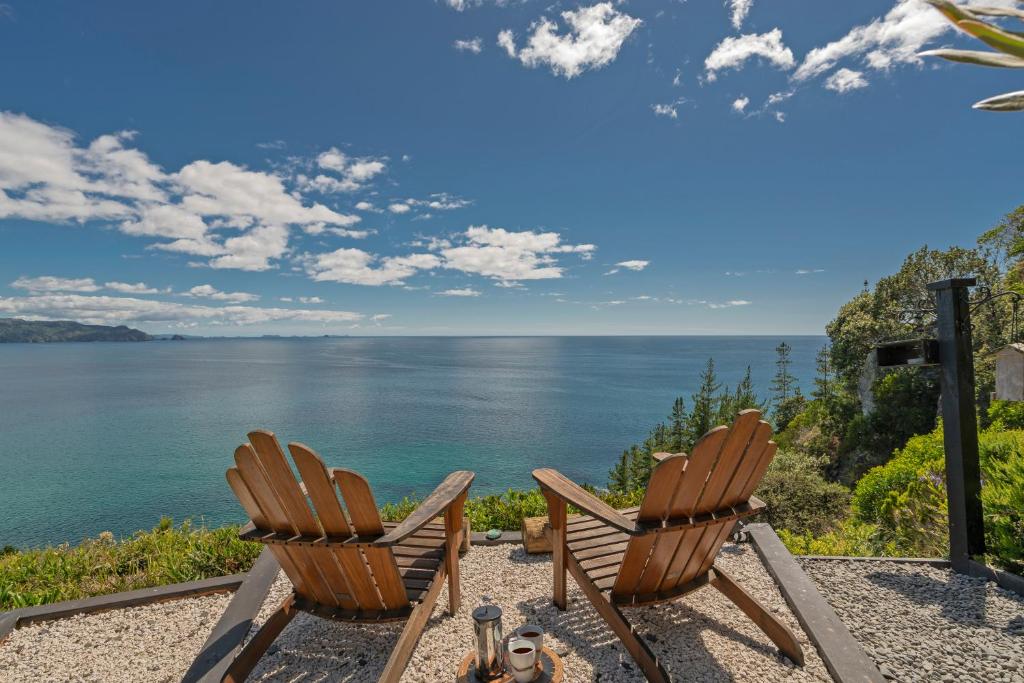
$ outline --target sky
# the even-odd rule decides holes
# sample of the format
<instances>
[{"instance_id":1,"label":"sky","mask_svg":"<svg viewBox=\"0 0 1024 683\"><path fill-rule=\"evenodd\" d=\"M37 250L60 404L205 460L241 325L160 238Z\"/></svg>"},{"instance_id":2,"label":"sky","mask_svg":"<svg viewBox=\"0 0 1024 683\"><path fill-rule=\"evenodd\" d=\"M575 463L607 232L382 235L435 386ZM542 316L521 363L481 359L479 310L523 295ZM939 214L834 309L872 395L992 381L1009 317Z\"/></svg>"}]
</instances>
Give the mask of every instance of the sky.
<instances>
[{"instance_id":1,"label":"sky","mask_svg":"<svg viewBox=\"0 0 1024 683\"><path fill-rule=\"evenodd\" d=\"M968 245L1023 200L1020 177L1022 115L973 111L972 102L1020 87L1019 72L930 61L916 53L938 46L977 47L920 0L776 0L576 2L429 0L354 3L181 0L174 3L0 1L0 316L128 325L154 333L217 335L306 334L436 335L489 334L820 334L839 306L870 282L897 270L905 254L921 246Z\"/></svg>"}]
</instances>

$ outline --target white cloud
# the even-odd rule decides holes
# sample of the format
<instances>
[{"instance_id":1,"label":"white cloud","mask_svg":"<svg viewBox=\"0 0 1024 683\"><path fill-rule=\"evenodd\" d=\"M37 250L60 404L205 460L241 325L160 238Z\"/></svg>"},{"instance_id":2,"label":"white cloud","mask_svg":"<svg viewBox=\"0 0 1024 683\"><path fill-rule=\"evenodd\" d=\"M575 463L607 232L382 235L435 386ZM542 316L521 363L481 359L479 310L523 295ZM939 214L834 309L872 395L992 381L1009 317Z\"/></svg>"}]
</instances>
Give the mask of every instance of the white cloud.
<instances>
[{"instance_id":1,"label":"white cloud","mask_svg":"<svg viewBox=\"0 0 1024 683\"><path fill-rule=\"evenodd\" d=\"M297 298L299 302L307 305L312 304L322 304L326 302L322 298L315 296L311 296L307 297L305 296L301 296Z\"/></svg>"},{"instance_id":2,"label":"white cloud","mask_svg":"<svg viewBox=\"0 0 1024 683\"><path fill-rule=\"evenodd\" d=\"M540 233L531 231L511 232L501 228L490 228L486 226L471 226L463 235L463 243L442 249L441 254L444 258L444 267L499 280L513 281L562 278L563 269L553 254L576 253L586 260L591 257L595 248L592 244L571 245L562 243L560 235L554 232Z\"/></svg>"},{"instance_id":3,"label":"white cloud","mask_svg":"<svg viewBox=\"0 0 1024 683\"><path fill-rule=\"evenodd\" d=\"M213 300L240 303L255 301L259 299L259 295L243 292L223 292L208 284L204 284L193 287L187 291L182 293L182 296L197 298L208 298Z\"/></svg>"},{"instance_id":4,"label":"white cloud","mask_svg":"<svg viewBox=\"0 0 1024 683\"><path fill-rule=\"evenodd\" d=\"M815 274L825 272L825 270L820 268L816 268L814 269L799 269L795 271L795 274L800 275Z\"/></svg>"},{"instance_id":5,"label":"white cloud","mask_svg":"<svg viewBox=\"0 0 1024 683\"><path fill-rule=\"evenodd\" d=\"M55 222L115 221L123 233L151 239L153 248L211 258L212 267L266 270L287 251L290 226L330 226L334 229L348 228L360 220L358 216L344 215L321 204L304 202L302 182L289 187L288 179L268 172L253 171L229 162L192 161L175 173L165 173L140 151L126 146L136 135L129 131L98 137L87 146L79 147L71 131L41 123L23 115L0 111L0 217ZM351 160L344 158L344 176L359 184L383 171L383 161L367 158ZM328 154L324 162L330 167L342 159ZM223 230L236 231L231 237L221 234Z\"/></svg>"},{"instance_id":6,"label":"white cloud","mask_svg":"<svg viewBox=\"0 0 1024 683\"><path fill-rule=\"evenodd\" d=\"M412 208L406 203L400 203L396 202L389 205L388 209L391 213L398 214L404 214L409 212Z\"/></svg>"},{"instance_id":7,"label":"white cloud","mask_svg":"<svg viewBox=\"0 0 1024 683\"><path fill-rule=\"evenodd\" d=\"M740 29L744 20L751 10L753 4L753 0L729 0L729 4L731 11L730 19L733 26L736 30Z\"/></svg>"},{"instance_id":8,"label":"white cloud","mask_svg":"<svg viewBox=\"0 0 1024 683\"><path fill-rule=\"evenodd\" d=\"M327 253L306 255L302 260L307 273L316 281L329 281L370 286L399 285L420 270L428 270L438 267L442 261L434 254L414 254L406 256L386 257L382 258L364 251L352 248L344 248Z\"/></svg>"},{"instance_id":9,"label":"white cloud","mask_svg":"<svg viewBox=\"0 0 1024 683\"><path fill-rule=\"evenodd\" d=\"M761 57L780 69L788 70L796 64L792 51L783 44L782 31L778 28L763 34L745 34L737 37L731 36L724 39L718 44L705 60L706 77L708 81L716 80L718 73L723 70L741 68L750 58Z\"/></svg>"},{"instance_id":10,"label":"white cloud","mask_svg":"<svg viewBox=\"0 0 1024 683\"><path fill-rule=\"evenodd\" d=\"M927 43L953 29L952 24L939 12L922 0L899 0L884 16L853 28L841 38L809 51L793 76L795 80L802 81L818 76L833 69L843 59L858 59L868 68L886 70L897 64L917 64L922 61L917 55ZM968 0L964 5L980 5L1004 7L1017 7L1015 0Z\"/></svg>"},{"instance_id":11,"label":"white cloud","mask_svg":"<svg viewBox=\"0 0 1024 683\"><path fill-rule=\"evenodd\" d=\"M104 283L104 288L110 290L128 294L155 294L160 293L160 290L147 286L145 282L131 283L113 281Z\"/></svg>"},{"instance_id":12,"label":"white cloud","mask_svg":"<svg viewBox=\"0 0 1024 683\"><path fill-rule=\"evenodd\" d=\"M10 283L11 287L28 291L33 293L44 292L95 292L101 289L92 278L64 278L52 276L41 276L37 277L21 277Z\"/></svg>"},{"instance_id":13,"label":"white cloud","mask_svg":"<svg viewBox=\"0 0 1024 683\"><path fill-rule=\"evenodd\" d=\"M471 39L458 39L454 41L453 46L455 49L461 52L470 52L474 54L480 54L483 48L483 40L479 37L475 37Z\"/></svg>"},{"instance_id":14,"label":"white cloud","mask_svg":"<svg viewBox=\"0 0 1024 683\"><path fill-rule=\"evenodd\" d=\"M844 67L837 70L825 80L824 87L837 92L842 93L861 88L867 87L868 81L863 77L863 73L859 71L855 71Z\"/></svg>"},{"instance_id":15,"label":"white cloud","mask_svg":"<svg viewBox=\"0 0 1024 683\"><path fill-rule=\"evenodd\" d=\"M0 312L29 319L58 320L70 319L91 324L197 323L249 325L281 321L332 323L355 322L365 317L359 313L344 311L268 308L234 305L216 307L212 306L183 304L130 297L90 296L79 294L45 294L36 296L0 298Z\"/></svg>"},{"instance_id":16,"label":"white cloud","mask_svg":"<svg viewBox=\"0 0 1024 683\"><path fill-rule=\"evenodd\" d=\"M460 209L470 205L471 201L454 196L447 193L431 193L428 199L423 200L415 199L407 199L404 203L413 207L421 207L436 210L444 211Z\"/></svg>"},{"instance_id":17,"label":"white cloud","mask_svg":"<svg viewBox=\"0 0 1024 683\"><path fill-rule=\"evenodd\" d=\"M647 260L628 260L616 263L613 269L605 273L605 275L612 275L617 273L624 269L638 272L644 270L651 262Z\"/></svg>"},{"instance_id":18,"label":"white cloud","mask_svg":"<svg viewBox=\"0 0 1024 683\"><path fill-rule=\"evenodd\" d=\"M569 79L579 75L587 69L598 69L614 61L626 39L642 22L638 19L616 10L610 1L594 5L561 12L561 17L569 27L569 32L559 35L557 24L543 16L531 25L531 33L522 49L517 49L511 30L502 30L498 36L498 43L510 57L516 58L524 65L531 68L543 65L549 66L554 74L564 76Z\"/></svg>"},{"instance_id":19,"label":"white cloud","mask_svg":"<svg viewBox=\"0 0 1024 683\"><path fill-rule=\"evenodd\" d=\"M366 201L360 201L355 204L356 210L379 213L383 211L370 202Z\"/></svg>"},{"instance_id":20,"label":"white cloud","mask_svg":"<svg viewBox=\"0 0 1024 683\"><path fill-rule=\"evenodd\" d=\"M480 292L471 288L462 288L460 289L450 289L438 292L439 295L449 297L476 297L480 296Z\"/></svg>"},{"instance_id":21,"label":"white cloud","mask_svg":"<svg viewBox=\"0 0 1024 683\"><path fill-rule=\"evenodd\" d=\"M742 96L735 100L732 104L733 110L740 113L744 112L750 101L748 97Z\"/></svg>"},{"instance_id":22,"label":"white cloud","mask_svg":"<svg viewBox=\"0 0 1024 683\"><path fill-rule=\"evenodd\" d=\"M655 104L651 105L653 113L657 116L665 116L674 119L678 119L678 112L675 104Z\"/></svg>"},{"instance_id":23,"label":"white cloud","mask_svg":"<svg viewBox=\"0 0 1024 683\"><path fill-rule=\"evenodd\" d=\"M717 309L733 307L738 307L750 305L752 302L748 300L737 299L719 303L709 302L705 304L712 309Z\"/></svg>"},{"instance_id":24,"label":"white cloud","mask_svg":"<svg viewBox=\"0 0 1024 683\"><path fill-rule=\"evenodd\" d=\"M392 314L375 314L371 317L371 321L375 323L379 323L392 317Z\"/></svg>"}]
</instances>

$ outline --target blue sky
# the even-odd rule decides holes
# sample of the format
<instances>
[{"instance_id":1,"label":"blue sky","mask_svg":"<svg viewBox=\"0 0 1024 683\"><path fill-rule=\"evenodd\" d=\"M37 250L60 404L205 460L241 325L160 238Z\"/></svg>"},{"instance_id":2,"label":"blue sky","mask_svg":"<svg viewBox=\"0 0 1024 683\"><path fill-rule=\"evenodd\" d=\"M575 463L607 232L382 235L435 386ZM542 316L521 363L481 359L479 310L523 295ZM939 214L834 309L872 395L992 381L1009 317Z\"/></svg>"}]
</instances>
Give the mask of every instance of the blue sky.
<instances>
[{"instance_id":1,"label":"blue sky","mask_svg":"<svg viewBox=\"0 0 1024 683\"><path fill-rule=\"evenodd\" d=\"M127 324L157 333L227 334L816 334L862 283L892 272L912 248L970 243L1020 201L1021 116L971 110L978 99L1021 87L1016 72L921 61L915 53L938 45L969 45L919 0L808 3L788 0L573 2L421 0L398 3L278 2L8 2L0 13L0 315Z\"/></svg>"}]
</instances>

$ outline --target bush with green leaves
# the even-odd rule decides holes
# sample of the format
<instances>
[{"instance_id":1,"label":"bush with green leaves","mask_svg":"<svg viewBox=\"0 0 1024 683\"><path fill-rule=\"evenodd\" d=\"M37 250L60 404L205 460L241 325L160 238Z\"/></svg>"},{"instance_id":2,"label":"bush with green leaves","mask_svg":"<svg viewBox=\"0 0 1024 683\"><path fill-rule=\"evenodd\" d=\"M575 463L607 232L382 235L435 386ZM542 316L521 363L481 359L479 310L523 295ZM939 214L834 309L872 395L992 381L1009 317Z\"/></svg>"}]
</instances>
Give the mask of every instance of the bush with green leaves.
<instances>
[{"instance_id":1,"label":"bush with green leaves","mask_svg":"<svg viewBox=\"0 0 1024 683\"><path fill-rule=\"evenodd\" d=\"M754 494L767 503L767 510L756 520L770 523L777 530L784 529L796 534L822 535L835 528L840 521L848 515L850 491L840 484L828 481L823 477L821 460L803 452L779 450Z\"/></svg>"},{"instance_id":2,"label":"bush with green leaves","mask_svg":"<svg viewBox=\"0 0 1024 683\"><path fill-rule=\"evenodd\" d=\"M882 537L902 553L924 556L944 555L948 553L948 516L943 439L940 426L930 433L912 438L886 465L873 469L858 483L853 496L854 517L857 523L876 524ZM1019 572L1024 568L1024 431L1003 429L998 423L979 433L979 448L982 483L981 494L988 552L992 561Z\"/></svg>"},{"instance_id":3,"label":"bush with green leaves","mask_svg":"<svg viewBox=\"0 0 1024 683\"><path fill-rule=\"evenodd\" d=\"M237 526L209 529L195 526L188 520L176 528L168 517L151 531L140 531L118 542L108 531L74 546L64 545L24 551L4 552L0 557L0 610L4 610L206 578L248 571L262 549L260 544L239 540Z\"/></svg>"}]
</instances>

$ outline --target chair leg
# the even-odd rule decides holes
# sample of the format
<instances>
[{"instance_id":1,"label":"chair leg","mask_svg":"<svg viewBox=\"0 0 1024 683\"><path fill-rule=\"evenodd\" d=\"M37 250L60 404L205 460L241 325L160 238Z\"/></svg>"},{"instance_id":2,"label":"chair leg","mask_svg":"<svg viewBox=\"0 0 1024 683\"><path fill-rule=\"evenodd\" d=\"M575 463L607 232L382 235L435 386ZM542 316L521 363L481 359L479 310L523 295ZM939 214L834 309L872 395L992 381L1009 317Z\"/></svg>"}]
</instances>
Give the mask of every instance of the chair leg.
<instances>
[{"instance_id":1,"label":"chair leg","mask_svg":"<svg viewBox=\"0 0 1024 683\"><path fill-rule=\"evenodd\" d=\"M382 673L378 679L378 683L398 683L409 662L410 658L431 614L445 582L445 572L442 563L442 568L435 577L422 601L412 611L394 648L391 653Z\"/></svg>"},{"instance_id":2,"label":"chair leg","mask_svg":"<svg viewBox=\"0 0 1024 683\"><path fill-rule=\"evenodd\" d=\"M547 503L549 515L549 524L551 531L550 538L552 546L554 575L553 580L553 602L558 609L562 611L566 610L566 540L567 506L565 499L544 492Z\"/></svg>"},{"instance_id":3,"label":"chair leg","mask_svg":"<svg viewBox=\"0 0 1024 683\"><path fill-rule=\"evenodd\" d=\"M294 617L296 613L294 606L295 594L291 593L281 604L278 608L267 620L239 653L228 668L222 680L225 683L243 683L271 644Z\"/></svg>"},{"instance_id":4,"label":"chair leg","mask_svg":"<svg viewBox=\"0 0 1024 683\"><path fill-rule=\"evenodd\" d=\"M653 653L621 612L588 578L575 559L570 556L568 560L568 569L586 597L620 640L650 683L670 683L670 676Z\"/></svg>"},{"instance_id":5,"label":"chair leg","mask_svg":"<svg viewBox=\"0 0 1024 683\"><path fill-rule=\"evenodd\" d=\"M713 577L711 583L747 615L777 646L782 652L798 665L803 666L804 662L803 651L791 630L753 597L737 584L724 572L716 566L712 566Z\"/></svg>"}]
</instances>

